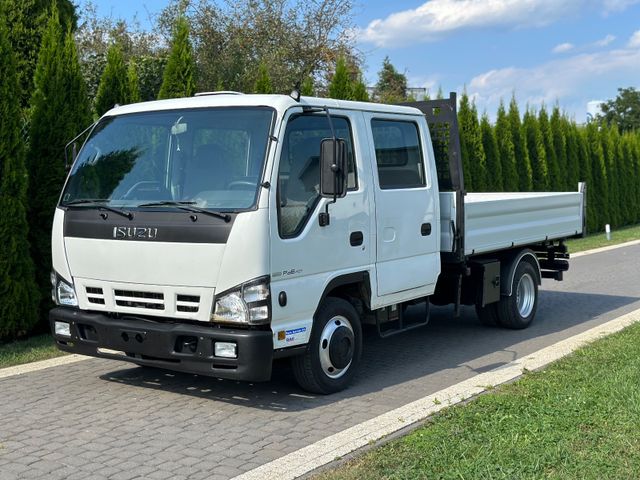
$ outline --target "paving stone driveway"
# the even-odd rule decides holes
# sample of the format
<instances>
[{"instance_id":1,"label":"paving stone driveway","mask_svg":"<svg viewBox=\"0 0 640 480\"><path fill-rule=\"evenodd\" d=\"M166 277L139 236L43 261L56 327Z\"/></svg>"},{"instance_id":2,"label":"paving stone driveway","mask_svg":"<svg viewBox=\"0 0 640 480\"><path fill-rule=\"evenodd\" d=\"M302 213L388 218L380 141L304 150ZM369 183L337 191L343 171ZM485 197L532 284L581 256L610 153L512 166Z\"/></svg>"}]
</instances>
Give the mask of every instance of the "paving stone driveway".
<instances>
[{"instance_id":1,"label":"paving stone driveway","mask_svg":"<svg viewBox=\"0 0 640 480\"><path fill-rule=\"evenodd\" d=\"M307 394L294 385L286 361L276 366L272 382L257 384L240 383L137 367L118 362L95 359L0 380L0 479L182 479L227 479L380 414L597 325L640 306L639 268L640 245L575 259L564 283L546 281L536 323L527 331L508 331L480 326L471 309L465 309L460 319L451 319L451 309L435 309L430 326L381 341L368 331L362 368L352 389L326 398Z\"/></svg>"}]
</instances>

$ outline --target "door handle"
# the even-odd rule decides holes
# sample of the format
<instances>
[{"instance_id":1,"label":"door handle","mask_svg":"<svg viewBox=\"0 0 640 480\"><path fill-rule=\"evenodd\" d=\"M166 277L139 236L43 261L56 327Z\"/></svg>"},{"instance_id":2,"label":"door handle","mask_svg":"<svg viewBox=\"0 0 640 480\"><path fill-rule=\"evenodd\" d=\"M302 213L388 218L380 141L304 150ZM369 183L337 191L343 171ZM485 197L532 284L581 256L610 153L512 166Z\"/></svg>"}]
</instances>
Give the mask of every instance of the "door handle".
<instances>
[{"instance_id":1,"label":"door handle","mask_svg":"<svg viewBox=\"0 0 640 480\"><path fill-rule=\"evenodd\" d=\"M356 247L354 246L359 246L363 244L364 237L363 232L359 231L355 231L350 234L350 245Z\"/></svg>"},{"instance_id":2,"label":"door handle","mask_svg":"<svg viewBox=\"0 0 640 480\"><path fill-rule=\"evenodd\" d=\"M423 223L421 226L421 235L424 236L428 236L430 235L432 230L431 225L430 223Z\"/></svg>"}]
</instances>

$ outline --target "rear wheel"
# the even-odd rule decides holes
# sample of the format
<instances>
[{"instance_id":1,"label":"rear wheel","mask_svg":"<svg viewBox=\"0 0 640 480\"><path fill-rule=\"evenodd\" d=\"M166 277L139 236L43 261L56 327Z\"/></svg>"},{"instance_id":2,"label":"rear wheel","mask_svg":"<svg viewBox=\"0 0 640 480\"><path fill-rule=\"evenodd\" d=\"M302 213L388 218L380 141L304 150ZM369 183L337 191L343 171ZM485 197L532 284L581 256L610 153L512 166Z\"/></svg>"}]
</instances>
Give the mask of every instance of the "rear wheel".
<instances>
[{"instance_id":1,"label":"rear wheel","mask_svg":"<svg viewBox=\"0 0 640 480\"><path fill-rule=\"evenodd\" d=\"M497 318L500 325L507 328L514 329L523 329L528 327L532 322L536 312L538 304L538 285L536 268L529 261L521 261L515 271L511 287L512 294L509 296L502 297L497 306Z\"/></svg>"},{"instance_id":2,"label":"rear wheel","mask_svg":"<svg viewBox=\"0 0 640 480\"><path fill-rule=\"evenodd\" d=\"M304 389L313 393L326 394L337 392L347 387L351 380L359 363L362 350L362 337L360 321L357 313L350 303L342 299L329 297L325 300L317 310L307 351L302 355L292 358L293 373L299 385Z\"/></svg>"}]
</instances>

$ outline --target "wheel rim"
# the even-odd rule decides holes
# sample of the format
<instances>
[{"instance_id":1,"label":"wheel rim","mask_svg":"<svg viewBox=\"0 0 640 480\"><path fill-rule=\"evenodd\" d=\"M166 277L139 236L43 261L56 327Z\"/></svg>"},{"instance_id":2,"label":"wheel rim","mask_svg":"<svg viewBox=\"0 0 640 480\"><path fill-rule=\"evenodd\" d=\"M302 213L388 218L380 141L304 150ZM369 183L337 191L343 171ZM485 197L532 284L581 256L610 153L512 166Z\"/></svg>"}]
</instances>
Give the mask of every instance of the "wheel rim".
<instances>
[{"instance_id":1,"label":"wheel rim","mask_svg":"<svg viewBox=\"0 0 640 480\"><path fill-rule=\"evenodd\" d=\"M319 355L321 367L325 375L332 379L337 379L343 376L351 366L355 347L355 337L352 325L346 317L342 316L336 316L331 318L325 325L320 338L319 347Z\"/></svg>"},{"instance_id":2,"label":"wheel rim","mask_svg":"<svg viewBox=\"0 0 640 480\"><path fill-rule=\"evenodd\" d=\"M519 314L524 318L528 317L532 313L535 303L535 285L533 277L529 273L525 273L519 280L516 292L516 301Z\"/></svg>"}]
</instances>

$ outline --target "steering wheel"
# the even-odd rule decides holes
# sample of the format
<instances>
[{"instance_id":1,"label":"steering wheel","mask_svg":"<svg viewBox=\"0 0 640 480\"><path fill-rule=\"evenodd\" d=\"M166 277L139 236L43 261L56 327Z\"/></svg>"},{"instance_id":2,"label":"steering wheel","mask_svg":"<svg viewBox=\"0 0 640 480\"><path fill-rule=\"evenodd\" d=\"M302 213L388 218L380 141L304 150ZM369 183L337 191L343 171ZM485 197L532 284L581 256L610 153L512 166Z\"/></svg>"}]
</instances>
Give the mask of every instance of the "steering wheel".
<instances>
[{"instance_id":1,"label":"steering wheel","mask_svg":"<svg viewBox=\"0 0 640 480\"><path fill-rule=\"evenodd\" d=\"M238 180L230 182L227 186L227 189L232 190L251 190L255 188L256 188L256 183L252 181L246 180Z\"/></svg>"},{"instance_id":2,"label":"steering wheel","mask_svg":"<svg viewBox=\"0 0 640 480\"><path fill-rule=\"evenodd\" d=\"M121 198L126 200L131 199L136 200L161 199L168 198L168 192L164 186L160 182L154 181L139 181L132 186Z\"/></svg>"}]
</instances>

